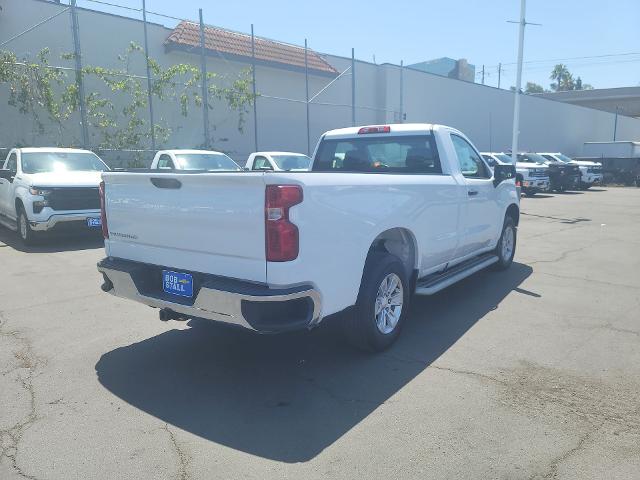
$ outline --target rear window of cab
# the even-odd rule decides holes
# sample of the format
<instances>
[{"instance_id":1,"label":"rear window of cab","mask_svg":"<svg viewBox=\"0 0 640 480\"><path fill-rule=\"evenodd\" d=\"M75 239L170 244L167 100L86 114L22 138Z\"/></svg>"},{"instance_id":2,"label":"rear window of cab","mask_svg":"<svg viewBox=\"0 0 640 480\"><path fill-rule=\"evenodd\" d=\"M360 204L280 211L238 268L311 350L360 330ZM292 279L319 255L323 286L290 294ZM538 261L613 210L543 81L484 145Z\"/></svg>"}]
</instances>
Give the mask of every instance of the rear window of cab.
<instances>
[{"instance_id":1,"label":"rear window of cab","mask_svg":"<svg viewBox=\"0 0 640 480\"><path fill-rule=\"evenodd\" d=\"M364 135L359 137L340 139L323 139L318 147L313 166L313 171L388 173L441 174L442 172L435 141L433 135L371 136Z\"/></svg>"}]
</instances>

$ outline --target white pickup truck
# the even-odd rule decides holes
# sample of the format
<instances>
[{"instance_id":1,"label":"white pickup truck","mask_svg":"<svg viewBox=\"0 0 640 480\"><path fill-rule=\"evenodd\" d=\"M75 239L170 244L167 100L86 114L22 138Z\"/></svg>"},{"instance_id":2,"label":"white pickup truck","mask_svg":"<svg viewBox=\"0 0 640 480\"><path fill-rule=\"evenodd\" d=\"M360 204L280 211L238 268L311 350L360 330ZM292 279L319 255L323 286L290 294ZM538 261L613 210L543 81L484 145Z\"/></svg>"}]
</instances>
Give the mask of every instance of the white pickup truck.
<instances>
[{"instance_id":1,"label":"white pickup truck","mask_svg":"<svg viewBox=\"0 0 640 480\"><path fill-rule=\"evenodd\" d=\"M550 180L548 172L549 168L545 165L541 164L521 162L516 162L516 179L520 181L522 191L528 196L534 196L537 192L549 190L550 185ZM496 163L503 164L512 164L512 160L510 155L502 152L482 152L482 155L492 168Z\"/></svg>"},{"instance_id":2,"label":"white pickup truck","mask_svg":"<svg viewBox=\"0 0 640 480\"><path fill-rule=\"evenodd\" d=\"M15 148L9 152L0 172L0 223L13 230L17 231L23 243L30 244L38 232L69 229L100 229L100 202L98 189L102 172L110 169L95 153L86 150L59 148Z\"/></svg>"},{"instance_id":3,"label":"white pickup truck","mask_svg":"<svg viewBox=\"0 0 640 480\"><path fill-rule=\"evenodd\" d=\"M549 160L556 161L579 166L580 172L579 186L581 190L587 190L593 185L602 183L603 179L603 168L601 163L590 161L577 161L559 152L551 153L540 153L538 154Z\"/></svg>"},{"instance_id":4,"label":"white pickup truck","mask_svg":"<svg viewBox=\"0 0 640 480\"><path fill-rule=\"evenodd\" d=\"M279 152L265 151L263 152L254 152L248 158L245 167L248 170L252 170L265 171L269 170L274 171L307 171L311 166L311 160L307 155L291 152Z\"/></svg>"},{"instance_id":5,"label":"white pickup truck","mask_svg":"<svg viewBox=\"0 0 640 480\"><path fill-rule=\"evenodd\" d=\"M185 172L108 172L103 175L102 193L106 257L97 265L104 278L102 290L161 309L161 319L199 317L238 325L265 333L317 327L328 315L339 314L347 334L356 344L371 350L383 350L397 338L407 313L411 294L430 295L490 265L501 270L511 265L515 250L519 208L512 165L497 165L492 172L470 141L458 130L439 125L405 124L337 129L321 135L310 172L189 173Z\"/></svg>"},{"instance_id":6,"label":"white pickup truck","mask_svg":"<svg viewBox=\"0 0 640 480\"><path fill-rule=\"evenodd\" d=\"M170 170L194 170L214 172L215 171L240 171L243 169L228 156L221 152L205 150L199 150L175 149L173 150L161 150L156 153L150 167L151 169Z\"/></svg>"}]
</instances>

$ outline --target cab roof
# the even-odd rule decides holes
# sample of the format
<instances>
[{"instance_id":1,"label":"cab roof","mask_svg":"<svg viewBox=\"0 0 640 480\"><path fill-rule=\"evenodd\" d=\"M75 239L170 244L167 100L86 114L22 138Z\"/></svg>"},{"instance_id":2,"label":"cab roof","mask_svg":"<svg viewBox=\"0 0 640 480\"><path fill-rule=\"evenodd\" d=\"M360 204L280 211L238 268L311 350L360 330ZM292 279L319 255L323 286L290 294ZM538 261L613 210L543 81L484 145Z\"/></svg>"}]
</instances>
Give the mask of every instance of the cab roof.
<instances>
[{"instance_id":1,"label":"cab roof","mask_svg":"<svg viewBox=\"0 0 640 480\"><path fill-rule=\"evenodd\" d=\"M209 150L192 149L165 149L163 150L159 150L157 153L185 154L214 154L227 155L223 152Z\"/></svg>"},{"instance_id":2,"label":"cab roof","mask_svg":"<svg viewBox=\"0 0 640 480\"><path fill-rule=\"evenodd\" d=\"M421 123L407 123L405 124L389 124L367 125L330 130L324 134L324 138L342 138L364 136L382 136L392 134L428 134L435 129L440 125ZM360 129L371 128L373 127L389 127L389 131L387 132L359 134Z\"/></svg>"},{"instance_id":3,"label":"cab roof","mask_svg":"<svg viewBox=\"0 0 640 480\"><path fill-rule=\"evenodd\" d=\"M89 150L81 149L69 148L47 147L27 147L23 148L16 149L24 153L35 153L40 152L45 153L49 152L50 153L94 153Z\"/></svg>"}]
</instances>

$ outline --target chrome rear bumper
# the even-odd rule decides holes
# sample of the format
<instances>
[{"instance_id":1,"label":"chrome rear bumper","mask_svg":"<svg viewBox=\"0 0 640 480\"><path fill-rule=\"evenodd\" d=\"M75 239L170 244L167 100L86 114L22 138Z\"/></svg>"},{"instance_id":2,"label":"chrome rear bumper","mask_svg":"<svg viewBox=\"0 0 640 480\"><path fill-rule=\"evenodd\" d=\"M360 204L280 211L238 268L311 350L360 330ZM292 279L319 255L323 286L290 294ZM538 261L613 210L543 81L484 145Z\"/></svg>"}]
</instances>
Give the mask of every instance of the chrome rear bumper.
<instances>
[{"instance_id":1,"label":"chrome rear bumper","mask_svg":"<svg viewBox=\"0 0 640 480\"><path fill-rule=\"evenodd\" d=\"M116 296L140 302L155 308L167 309L185 316L203 318L240 326L263 333L272 333L311 328L320 321L321 304L319 291L308 285L274 289L264 285L204 274L193 273L196 284L192 300L162 292L161 267L109 257L98 263L98 270L104 275L104 283L102 289Z\"/></svg>"}]
</instances>

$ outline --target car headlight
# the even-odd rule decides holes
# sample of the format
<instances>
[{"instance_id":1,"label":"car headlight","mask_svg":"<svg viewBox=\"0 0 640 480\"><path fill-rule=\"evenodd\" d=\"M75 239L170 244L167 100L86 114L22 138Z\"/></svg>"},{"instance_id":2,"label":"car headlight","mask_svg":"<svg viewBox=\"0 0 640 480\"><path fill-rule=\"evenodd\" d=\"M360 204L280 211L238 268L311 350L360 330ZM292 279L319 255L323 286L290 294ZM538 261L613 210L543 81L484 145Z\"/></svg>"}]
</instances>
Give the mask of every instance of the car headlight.
<instances>
[{"instance_id":1,"label":"car headlight","mask_svg":"<svg viewBox=\"0 0 640 480\"><path fill-rule=\"evenodd\" d=\"M30 187L29 191L31 195L38 196L48 196L52 191L49 189L42 188L38 187Z\"/></svg>"}]
</instances>

